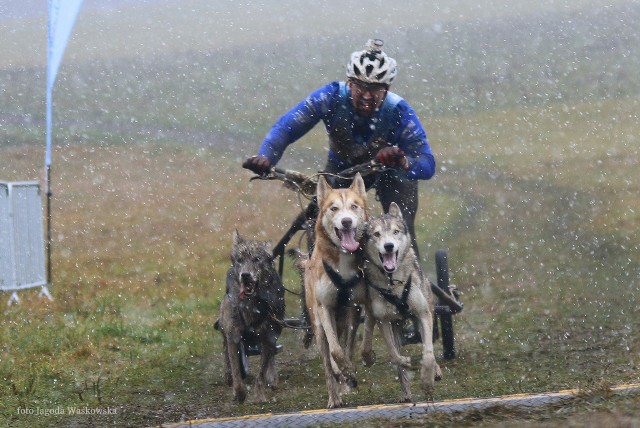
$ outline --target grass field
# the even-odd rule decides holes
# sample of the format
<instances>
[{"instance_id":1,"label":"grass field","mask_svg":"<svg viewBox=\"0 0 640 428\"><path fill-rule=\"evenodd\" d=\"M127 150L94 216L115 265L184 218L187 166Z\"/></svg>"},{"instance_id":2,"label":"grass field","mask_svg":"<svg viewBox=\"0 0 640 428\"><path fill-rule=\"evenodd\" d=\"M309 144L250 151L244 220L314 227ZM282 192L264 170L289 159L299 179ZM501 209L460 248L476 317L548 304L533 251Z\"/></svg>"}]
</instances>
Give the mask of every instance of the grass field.
<instances>
[{"instance_id":1,"label":"grass field","mask_svg":"<svg viewBox=\"0 0 640 428\"><path fill-rule=\"evenodd\" d=\"M264 49L248 49L259 13L244 15L237 9L214 10L191 0L184 8L226 14L234 24L223 46L205 46L176 37L163 49L150 30L140 57L132 57L128 40L118 41L123 54L99 48L106 27L142 22L143 9L97 21L105 12L87 10L57 83L53 177L53 302L38 298L36 290L21 292L21 305L5 306L0 314L0 424L12 426L144 426L189 419L324 408L327 394L316 349L301 350L299 332L284 331L278 363L282 384L267 403L235 404L222 379L221 340L213 328L228 263L232 229L259 239L277 240L298 210L297 196L273 183L249 183L250 174L238 168L241 158L254 152L273 119L324 81L342 77L343 59L368 36L361 21L350 32L333 27L318 38L302 30L265 42L276 55L265 55ZM421 184L421 209L417 224L427 273L433 276L433 254L438 247L448 249L452 281L461 288L466 309L455 317L458 357L450 362L439 359L445 377L436 387L435 400L575 388L595 392L563 407L528 412L501 409L425 421L437 425L497 425L509 419L560 425L564 419L638 423L638 398L615 399L605 392L608 385L640 381L640 171L638 41L633 25L640 12L635 3L621 1L608 8L588 1L554 12L554 2L542 2L531 11L522 1L511 15L492 2L504 20L471 19L472 2L459 1L446 8L407 13L401 2L390 11L389 21L376 20L403 66L397 88L421 114L440 167L435 179ZM0 66L0 180L41 179L44 153L44 70L29 49ZM399 395L392 368L383 362L367 369L358 364L359 392L346 398L348 406L395 402ZM312 172L322 165L326 138L320 130L309 135L284 156L282 165ZM177 35L198 15L193 31L204 31L206 14L189 13L169 21ZM112 415L70 415L68 409L116 409ZM61 406L65 415L28 415L24 409L56 409ZM287 295L287 314L296 316L300 307L295 296ZM284 277L288 287L298 289L296 275L288 269ZM0 31L3 35L21 33L2 22ZM409 345L405 350L418 363L418 348ZM424 400L416 380L412 386L416 400ZM386 351L378 338L375 349L382 360ZM170 17L172 1L157 13Z\"/></svg>"}]
</instances>

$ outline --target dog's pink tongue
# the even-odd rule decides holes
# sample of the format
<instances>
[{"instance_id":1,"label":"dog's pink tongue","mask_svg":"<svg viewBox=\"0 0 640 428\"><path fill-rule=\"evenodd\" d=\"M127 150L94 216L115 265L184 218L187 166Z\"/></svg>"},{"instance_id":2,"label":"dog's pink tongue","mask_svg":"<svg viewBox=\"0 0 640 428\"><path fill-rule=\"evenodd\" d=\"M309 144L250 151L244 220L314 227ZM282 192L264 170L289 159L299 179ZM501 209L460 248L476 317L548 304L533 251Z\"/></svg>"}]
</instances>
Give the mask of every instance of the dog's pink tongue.
<instances>
[{"instance_id":1,"label":"dog's pink tongue","mask_svg":"<svg viewBox=\"0 0 640 428\"><path fill-rule=\"evenodd\" d=\"M247 294L247 288L242 282L240 285L239 299L243 300L246 298Z\"/></svg>"},{"instance_id":2,"label":"dog's pink tongue","mask_svg":"<svg viewBox=\"0 0 640 428\"><path fill-rule=\"evenodd\" d=\"M383 267L389 272L394 271L396 268L396 258L395 253L386 253L382 255L383 263Z\"/></svg>"},{"instance_id":3,"label":"dog's pink tongue","mask_svg":"<svg viewBox=\"0 0 640 428\"><path fill-rule=\"evenodd\" d=\"M350 252L354 252L358 250L359 246L359 242L355 240L355 229L349 229L347 230L341 230L341 244L344 249Z\"/></svg>"}]
</instances>

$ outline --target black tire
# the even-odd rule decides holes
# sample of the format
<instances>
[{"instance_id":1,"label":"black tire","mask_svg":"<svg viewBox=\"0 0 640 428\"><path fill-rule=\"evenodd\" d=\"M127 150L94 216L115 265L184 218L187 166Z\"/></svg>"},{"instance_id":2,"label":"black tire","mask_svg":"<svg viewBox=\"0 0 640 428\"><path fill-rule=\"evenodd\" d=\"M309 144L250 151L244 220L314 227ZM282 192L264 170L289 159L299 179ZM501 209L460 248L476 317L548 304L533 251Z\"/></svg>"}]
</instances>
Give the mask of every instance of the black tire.
<instances>
[{"instance_id":1,"label":"black tire","mask_svg":"<svg viewBox=\"0 0 640 428\"><path fill-rule=\"evenodd\" d=\"M456 355L452 313L448 311L440 315L440 322L442 335L443 353L444 360L454 359ZM449 282L449 276L447 252L444 250L438 250L435 255L435 259L437 279L437 286L450 295Z\"/></svg>"}]
</instances>

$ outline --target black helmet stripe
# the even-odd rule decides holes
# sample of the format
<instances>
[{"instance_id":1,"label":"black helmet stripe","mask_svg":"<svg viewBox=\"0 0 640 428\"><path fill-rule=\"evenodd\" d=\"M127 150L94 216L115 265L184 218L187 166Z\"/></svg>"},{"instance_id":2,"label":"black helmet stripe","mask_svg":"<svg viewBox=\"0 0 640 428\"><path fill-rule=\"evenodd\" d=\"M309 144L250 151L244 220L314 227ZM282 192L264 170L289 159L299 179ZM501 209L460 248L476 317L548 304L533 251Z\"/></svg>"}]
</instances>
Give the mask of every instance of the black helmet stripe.
<instances>
[{"instance_id":1,"label":"black helmet stripe","mask_svg":"<svg viewBox=\"0 0 640 428\"><path fill-rule=\"evenodd\" d=\"M369 76L370 76L374 68L374 66L370 64L368 64L365 69L366 71L366 75Z\"/></svg>"}]
</instances>

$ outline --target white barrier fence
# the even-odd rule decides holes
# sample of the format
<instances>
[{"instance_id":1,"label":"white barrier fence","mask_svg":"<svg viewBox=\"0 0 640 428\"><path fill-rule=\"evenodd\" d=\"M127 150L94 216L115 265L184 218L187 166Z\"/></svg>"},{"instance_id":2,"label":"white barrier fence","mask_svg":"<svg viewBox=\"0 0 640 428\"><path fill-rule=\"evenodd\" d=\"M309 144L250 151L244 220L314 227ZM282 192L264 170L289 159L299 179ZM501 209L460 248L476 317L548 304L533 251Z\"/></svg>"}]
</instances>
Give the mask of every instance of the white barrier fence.
<instances>
[{"instance_id":1,"label":"white barrier fence","mask_svg":"<svg viewBox=\"0 0 640 428\"><path fill-rule=\"evenodd\" d=\"M13 292L8 303L19 302L17 291L34 287L42 287L41 294L51 299L47 286L47 280L45 272L45 258L42 204L39 184L35 182L0 182L0 291L9 291Z\"/></svg>"}]
</instances>

